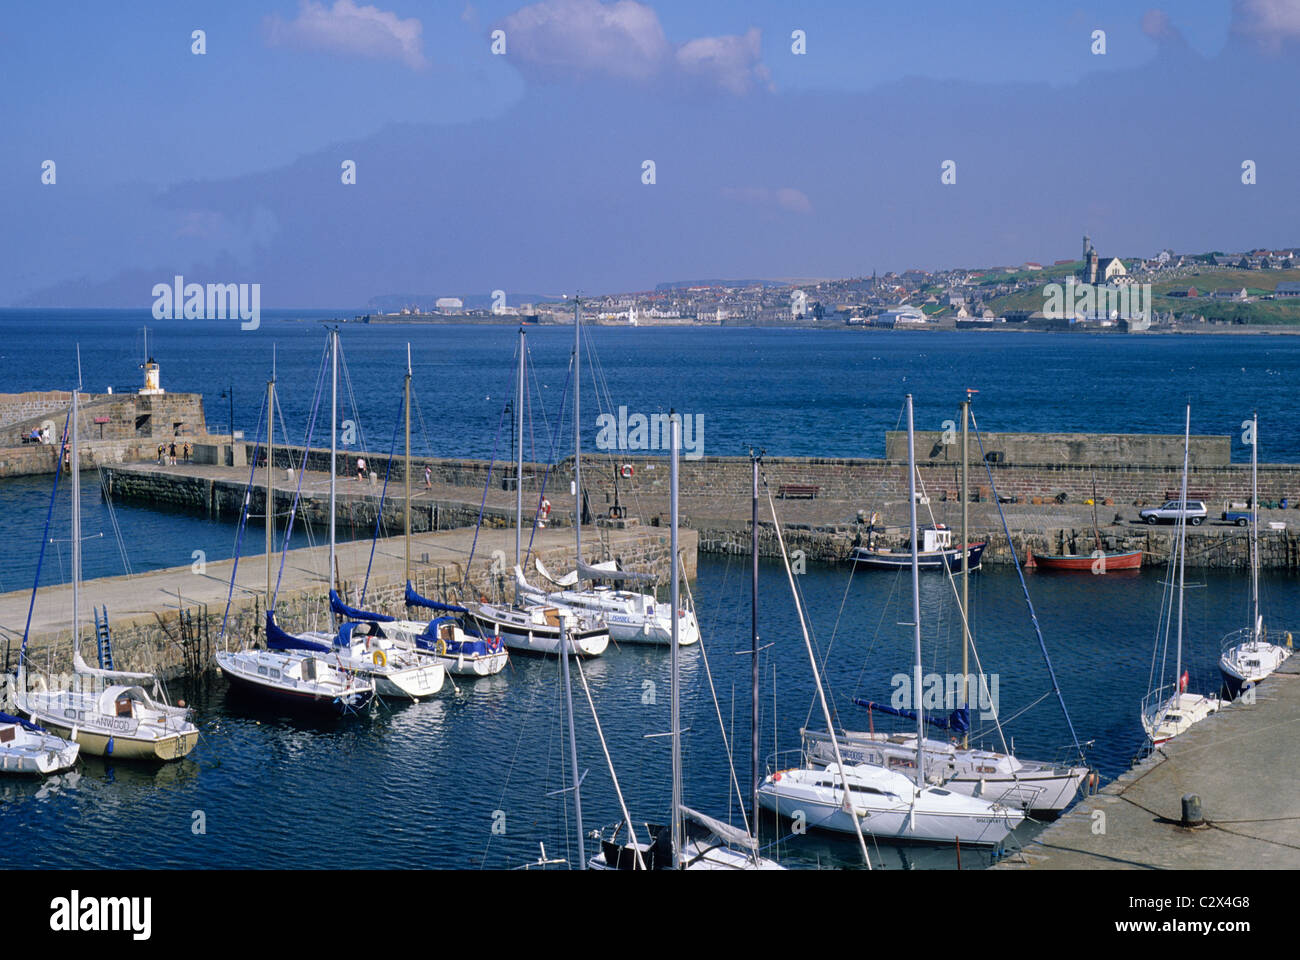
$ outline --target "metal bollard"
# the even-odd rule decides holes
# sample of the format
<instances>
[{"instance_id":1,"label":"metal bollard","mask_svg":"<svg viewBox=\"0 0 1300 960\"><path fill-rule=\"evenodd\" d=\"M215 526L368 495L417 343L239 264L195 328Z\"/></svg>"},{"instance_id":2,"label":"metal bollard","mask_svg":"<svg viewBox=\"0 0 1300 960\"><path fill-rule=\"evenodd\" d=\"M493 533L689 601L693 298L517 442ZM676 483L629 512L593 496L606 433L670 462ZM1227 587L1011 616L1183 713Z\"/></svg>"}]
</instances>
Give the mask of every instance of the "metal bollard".
<instances>
[{"instance_id":1,"label":"metal bollard","mask_svg":"<svg viewBox=\"0 0 1300 960\"><path fill-rule=\"evenodd\" d=\"M1193 827L1205 824L1200 797L1195 794L1186 794L1181 798L1182 808L1182 816L1181 827Z\"/></svg>"}]
</instances>

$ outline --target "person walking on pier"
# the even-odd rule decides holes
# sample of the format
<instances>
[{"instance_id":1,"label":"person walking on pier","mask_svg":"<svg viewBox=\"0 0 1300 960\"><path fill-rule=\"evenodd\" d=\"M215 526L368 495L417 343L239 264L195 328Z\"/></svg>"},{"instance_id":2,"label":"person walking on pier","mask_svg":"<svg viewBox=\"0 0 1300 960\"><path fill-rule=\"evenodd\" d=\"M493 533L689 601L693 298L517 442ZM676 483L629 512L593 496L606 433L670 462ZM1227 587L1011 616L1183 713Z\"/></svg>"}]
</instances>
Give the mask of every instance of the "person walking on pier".
<instances>
[{"instance_id":1,"label":"person walking on pier","mask_svg":"<svg viewBox=\"0 0 1300 960\"><path fill-rule=\"evenodd\" d=\"M424 478L426 490L431 490L431 467L426 463L424 470Z\"/></svg>"},{"instance_id":2,"label":"person walking on pier","mask_svg":"<svg viewBox=\"0 0 1300 960\"><path fill-rule=\"evenodd\" d=\"M177 451L175 442L173 441L169 444L168 455L168 459L169 465L177 465Z\"/></svg>"},{"instance_id":3,"label":"person walking on pier","mask_svg":"<svg viewBox=\"0 0 1300 960\"><path fill-rule=\"evenodd\" d=\"M159 465L163 465L165 452L166 449L164 444L160 443L157 448L157 462Z\"/></svg>"},{"instance_id":4,"label":"person walking on pier","mask_svg":"<svg viewBox=\"0 0 1300 960\"><path fill-rule=\"evenodd\" d=\"M187 441L184 444L183 452L185 461L191 463L192 447L191 443Z\"/></svg>"},{"instance_id":5,"label":"person walking on pier","mask_svg":"<svg viewBox=\"0 0 1300 960\"><path fill-rule=\"evenodd\" d=\"M366 473L366 462L364 458L359 457L356 464L357 474L357 481L363 481Z\"/></svg>"}]
</instances>

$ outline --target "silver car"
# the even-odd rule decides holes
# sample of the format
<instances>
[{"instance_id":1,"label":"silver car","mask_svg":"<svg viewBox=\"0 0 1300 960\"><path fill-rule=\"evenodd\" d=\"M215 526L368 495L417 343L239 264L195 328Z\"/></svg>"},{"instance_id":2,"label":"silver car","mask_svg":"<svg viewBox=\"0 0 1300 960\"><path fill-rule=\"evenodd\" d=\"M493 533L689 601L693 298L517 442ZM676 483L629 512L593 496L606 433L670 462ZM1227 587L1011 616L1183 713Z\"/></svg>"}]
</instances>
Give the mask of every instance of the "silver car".
<instances>
[{"instance_id":1,"label":"silver car","mask_svg":"<svg viewBox=\"0 0 1300 960\"><path fill-rule=\"evenodd\" d=\"M1184 516L1190 525L1200 525L1206 518L1208 514L1206 506L1203 501L1187 500L1184 511L1182 501L1176 500L1171 500L1157 508L1150 508L1140 511L1139 518L1149 524L1156 524L1162 522L1175 522Z\"/></svg>"}]
</instances>

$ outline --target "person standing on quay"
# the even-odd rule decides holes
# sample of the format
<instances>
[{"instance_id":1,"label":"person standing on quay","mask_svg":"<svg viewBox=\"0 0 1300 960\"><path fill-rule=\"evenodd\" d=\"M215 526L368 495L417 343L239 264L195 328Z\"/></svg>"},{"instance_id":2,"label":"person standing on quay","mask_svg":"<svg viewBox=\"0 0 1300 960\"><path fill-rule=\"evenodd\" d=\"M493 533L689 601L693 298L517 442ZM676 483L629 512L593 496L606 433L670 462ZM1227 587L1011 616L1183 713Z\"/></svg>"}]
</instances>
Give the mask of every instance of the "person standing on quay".
<instances>
[{"instance_id":1,"label":"person standing on quay","mask_svg":"<svg viewBox=\"0 0 1300 960\"><path fill-rule=\"evenodd\" d=\"M357 481L363 481L366 473L366 462L364 458L359 457L356 464L357 474Z\"/></svg>"},{"instance_id":2,"label":"person standing on quay","mask_svg":"<svg viewBox=\"0 0 1300 960\"><path fill-rule=\"evenodd\" d=\"M169 465L177 465L177 453L175 441L172 441L169 446L168 451L168 459Z\"/></svg>"},{"instance_id":3,"label":"person standing on quay","mask_svg":"<svg viewBox=\"0 0 1300 960\"><path fill-rule=\"evenodd\" d=\"M160 443L157 448L157 463L160 465L164 465L165 445Z\"/></svg>"},{"instance_id":4,"label":"person standing on quay","mask_svg":"<svg viewBox=\"0 0 1300 960\"><path fill-rule=\"evenodd\" d=\"M431 467L426 463L424 470L425 489L431 490Z\"/></svg>"},{"instance_id":5,"label":"person standing on quay","mask_svg":"<svg viewBox=\"0 0 1300 960\"><path fill-rule=\"evenodd\" d=\"M184 458L187 463L191 463L192 448L191 443L187 441L184 445Z\"/></svg>"}]
</instances>

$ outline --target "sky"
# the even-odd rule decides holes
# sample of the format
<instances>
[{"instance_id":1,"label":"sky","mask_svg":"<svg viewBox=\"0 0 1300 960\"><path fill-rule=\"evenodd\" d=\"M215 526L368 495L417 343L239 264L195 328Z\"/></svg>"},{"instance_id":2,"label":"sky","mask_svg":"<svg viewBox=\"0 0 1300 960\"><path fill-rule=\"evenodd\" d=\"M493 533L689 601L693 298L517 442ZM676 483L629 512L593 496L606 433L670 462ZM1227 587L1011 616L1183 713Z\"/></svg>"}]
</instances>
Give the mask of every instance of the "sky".
<instances>
[{"instance_id":1,"label":"sky","mask_svg":"<svg viewBox=\"0 0 1300 960\"><path fill-rule=\"evenodd\" d=\"M875 3L777 0L461 2L297 0L109 4L55 1L0 7L0 218L0 306L150 306L156 282L260 283L262 308L361 308L375 295L643 291L661 282L709 278L820 278L919 268L1009 265L1077 256L1085 232L1103 257L1300 245L1300 133L1293 119L1300 97L1300 0L1181 0L1158 8L1129 0ZM1255 183L1241 182L1244 162L1254 163ZM355 164L355 183L343 183L346 162ZM956 182L941 182L948 160Z\"/></svg>"}]
</instances>

